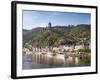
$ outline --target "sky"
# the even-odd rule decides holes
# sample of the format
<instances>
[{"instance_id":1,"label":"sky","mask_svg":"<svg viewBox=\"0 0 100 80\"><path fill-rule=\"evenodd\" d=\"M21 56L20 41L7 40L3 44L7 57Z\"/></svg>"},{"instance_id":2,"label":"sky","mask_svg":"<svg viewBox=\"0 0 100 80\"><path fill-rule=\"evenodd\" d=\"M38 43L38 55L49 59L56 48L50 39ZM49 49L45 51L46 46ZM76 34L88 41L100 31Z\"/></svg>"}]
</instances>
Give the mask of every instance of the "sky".
<instances>
[{"instance_id":1,"label":"sky","mask_svg":"<svg viewBox=\"0 0 100 80\"><path fill-rule=\"evenodd\" d=\"M34 11L28 10L30 11L26 10L23 10L23 16L22 14L23 18L23 29L32 29L38 27L44 27L48 26L48 23L51 22L52 24L52 26L60 25L63 26L71 25L86 24L90 24L91 22L90 23L91 14L87 13L81 13L67 12L58 12L44 11Z\"/></svg>"}]
</instances>

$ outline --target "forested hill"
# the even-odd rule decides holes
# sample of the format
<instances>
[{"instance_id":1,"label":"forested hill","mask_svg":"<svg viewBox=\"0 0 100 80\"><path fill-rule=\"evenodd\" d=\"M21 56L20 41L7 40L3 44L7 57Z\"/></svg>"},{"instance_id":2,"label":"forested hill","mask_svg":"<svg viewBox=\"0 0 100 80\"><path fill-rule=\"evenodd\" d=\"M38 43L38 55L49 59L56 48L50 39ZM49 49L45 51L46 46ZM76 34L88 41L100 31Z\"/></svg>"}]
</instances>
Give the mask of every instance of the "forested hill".
<instances>
[{"instance_id":1,"label":"forested hill","mask_svg":"<svg viewBox=\"0 0 100 80\"><path fill-rule=\"evenodd\" d=\"M79 39L86 39L86 41L90 40L90 29L91 31L90 27L91 29L90 25L84 24L79 24L81 25L73 26L75 25L63 26L52 26L51 28L47 27L43 28L39 27L29 30L27 30L23 29L23 44L25 44L27 42L33 45L34 46L57 46L65 44L72 44L77 42L81 40Z\"/></svg>"}]
</instances>

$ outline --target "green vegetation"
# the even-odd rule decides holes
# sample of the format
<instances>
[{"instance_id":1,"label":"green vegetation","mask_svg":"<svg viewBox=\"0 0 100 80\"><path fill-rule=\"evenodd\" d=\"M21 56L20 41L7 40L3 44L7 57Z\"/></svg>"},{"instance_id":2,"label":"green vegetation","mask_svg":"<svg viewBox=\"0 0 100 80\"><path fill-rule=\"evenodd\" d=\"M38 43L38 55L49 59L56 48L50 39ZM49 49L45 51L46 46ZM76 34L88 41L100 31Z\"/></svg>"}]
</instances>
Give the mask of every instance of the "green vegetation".
<instances>
[{"instance_id":1,"label":"green vegetation","mask_svg":"<svg viewBox=\"0 0 100 80\"><path fill-rule=\"evenodd\" d=\"M63 45L70 45L74 44L74 45L78 43L86 46L89 45L90 39L90 25L86 25L82 24L83 25L71 26L54 26L49 29L45 28L36 28L29 31L25 30L24 31L23 38L24 42L23 40L24 43L23 44L26 42L30 43L31 45L39 47L52 46L52 47L54 46L58 47L56 46Z\"/></svg>"},{"instance_id":2,"label":"green vegetation","mask_svg":"<svg viewBox=\"0 0 100 80\"><path fill-rule=\"evenodd\" d=\"M84 49L86 48L82 49L79 49L79 52L83 52L90 53L92 51L89 49Z\"/></svg>"},{"instance_id":3,"label":"green vegetation","mask_svg":"<svg viewBox=\"0 0 100 80\"><path fill-rule=\"evenodd\" d=\"M80 66L85 66L83 65L87 66L90 66L91 61L91 57L90 53L85 53L84 52L83 57L80 61Z\"/></svg>"},{"instance_id":4,"label":"green vegetation","mask_svg":"<svg viewBox=\"0 0 100 80\"><path fill-rule=\"evenodd\" d=\"M91 53L90 55L91 50L89 49L84 49L86 48L82 49L79 49L79 53L80 51L83 58L81 59L80 60L80 66L84 66L85 65L89 66L91 62Z\"/></svg>"},{"instance_id":5,"label":"green vegetation","mask_svg":"<svg viewBox=\"0 0 100 80\"><path fill-rule=\"evenodd\" d=\"M60 34L58 34L54 32L53 32L43 31L45 32L40 32L36 35L37 36L33 38L33 44L38 47L40 47L43 46L41 47L46 46L56 46L60 45L60 40L59 42L60 38Z\"/></svg>"}]
</instances>

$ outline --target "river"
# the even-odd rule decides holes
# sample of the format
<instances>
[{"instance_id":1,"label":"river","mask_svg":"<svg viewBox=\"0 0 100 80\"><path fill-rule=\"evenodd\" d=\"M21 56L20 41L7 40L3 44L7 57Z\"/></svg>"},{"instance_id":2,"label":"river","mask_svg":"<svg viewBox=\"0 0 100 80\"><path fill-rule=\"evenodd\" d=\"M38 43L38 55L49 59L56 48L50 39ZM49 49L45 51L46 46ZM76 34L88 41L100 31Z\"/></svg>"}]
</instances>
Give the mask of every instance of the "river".
<instances>
[{"instance_id":1,"label":"river","mask_svg":"<svg viewBox=\"0 0 100 80\"><path fill-rule=\"evenodd\" d=\"M26 55L23 55L23 56L22 60L23 58L22 63L22 68L25 69L34 69L45 68L49 68L50 66L51 65L39 64L33 61L31 57L27 57Z\"/></svg>"},{"instance_id":2,"label":"river","mask_svg":"<svg viewBox=\"0 0 100 80\"><path fill-rule=\"evenodd\" d=\"M79 57L73 57L69 56L68 58L64 58L64 55L59 55L59 54L55 56L50 57L49 55L45 54L35 54L29 55L23 54L22 67L24 69L36 69L45 68L49 68L64 67L73 67L86 66L90 66L90 62L86 63L84 62L87 60L84 59L80 60Z\"/></svg>"}]
</instances>

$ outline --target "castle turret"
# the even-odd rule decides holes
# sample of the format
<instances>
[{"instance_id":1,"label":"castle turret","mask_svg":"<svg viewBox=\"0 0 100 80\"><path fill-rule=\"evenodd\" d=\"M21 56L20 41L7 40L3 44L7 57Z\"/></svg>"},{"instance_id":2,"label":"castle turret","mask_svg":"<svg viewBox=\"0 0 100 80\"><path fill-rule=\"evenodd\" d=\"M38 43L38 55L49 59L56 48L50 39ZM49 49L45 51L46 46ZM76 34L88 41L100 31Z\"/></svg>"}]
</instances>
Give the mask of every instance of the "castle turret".
<instances>
[{"instance_id":1,"label":"castle turret","mask_svg":"<svg viewBox=\"0 0 100 80\"><path fill-rule=\"evenodd\" d=\"M50 21L48 24L48 27L51 27L52 25Z\"/></svg>"}]
</instances>

